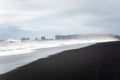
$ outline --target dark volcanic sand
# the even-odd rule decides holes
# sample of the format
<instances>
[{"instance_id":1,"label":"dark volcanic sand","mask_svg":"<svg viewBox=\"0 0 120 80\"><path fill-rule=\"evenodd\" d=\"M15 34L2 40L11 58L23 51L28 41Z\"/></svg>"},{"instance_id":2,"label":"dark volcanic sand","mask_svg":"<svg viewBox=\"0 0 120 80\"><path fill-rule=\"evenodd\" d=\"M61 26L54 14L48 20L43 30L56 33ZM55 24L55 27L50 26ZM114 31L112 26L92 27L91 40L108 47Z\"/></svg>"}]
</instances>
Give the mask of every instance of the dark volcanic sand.
<instances>
[{"instance_id":1,"label":"dark volcanic sand","mask_svg":"<svg viewBox=\"0 0 120 80\"><path fill-rule=\"evenodd\" d=\"M41 59L25 66L21 67L6 74L4 74L0 76L0 80L71 80L69 79L76 80L120 80L120 42L109 42L105 43L101 43L84 48L72 50L62 52L58 54L50 56L51 57Z\"/></svg>"}]
</instances>

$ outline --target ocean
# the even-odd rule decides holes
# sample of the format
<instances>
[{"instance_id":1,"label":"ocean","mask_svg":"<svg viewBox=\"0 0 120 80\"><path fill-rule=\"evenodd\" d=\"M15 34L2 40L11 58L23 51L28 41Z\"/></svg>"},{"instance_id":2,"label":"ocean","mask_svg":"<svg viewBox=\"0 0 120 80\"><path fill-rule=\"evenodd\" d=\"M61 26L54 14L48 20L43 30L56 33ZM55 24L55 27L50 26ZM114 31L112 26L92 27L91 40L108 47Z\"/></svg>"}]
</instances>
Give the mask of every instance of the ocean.
<instances>
[{"instance_id":1,"label":"ocean","mask_svg":"<svg viewBox=\"0 0 120 80\"><path fill-rule=\"evenodd\" d=\"M49 55L53 55L59 53L63 51L74 49L86 47L97 43L99 42L103 42L114 41L116 41L111 39L107 40L98 40L100 41L96 40L78 40L72 39L74 40L53 40L37 41L29 41L13 40L4 40L0 42L0 74L3 74L8 72L25 65L37 60L41 58L45 58L51 56Z\"/></svg>"}]
</instances>

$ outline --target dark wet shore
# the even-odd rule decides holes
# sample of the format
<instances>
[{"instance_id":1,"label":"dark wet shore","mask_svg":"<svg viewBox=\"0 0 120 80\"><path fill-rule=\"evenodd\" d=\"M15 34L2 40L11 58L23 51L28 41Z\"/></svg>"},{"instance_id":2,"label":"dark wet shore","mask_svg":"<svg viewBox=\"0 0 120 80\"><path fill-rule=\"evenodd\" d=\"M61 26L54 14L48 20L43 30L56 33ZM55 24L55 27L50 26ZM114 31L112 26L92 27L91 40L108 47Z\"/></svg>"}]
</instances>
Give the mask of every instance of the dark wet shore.
<instances>
[{"instance_id":1,"label":"dark wet shore","mask_svg":"<svg viewBox=\"0 0 120 80\"><path fill-rule=\"evenodd\" d=\"M66 51L60 53L55 55L53 55L47 58L40 59L32 63L25 66L21 67L17 69L2 75L0 75L0 80L72 80L70 79L75 80L120 80L120 43L119 41L117 42L113 42L99 43L88 47L77 49Z\"/></svg>"}]
</instances>

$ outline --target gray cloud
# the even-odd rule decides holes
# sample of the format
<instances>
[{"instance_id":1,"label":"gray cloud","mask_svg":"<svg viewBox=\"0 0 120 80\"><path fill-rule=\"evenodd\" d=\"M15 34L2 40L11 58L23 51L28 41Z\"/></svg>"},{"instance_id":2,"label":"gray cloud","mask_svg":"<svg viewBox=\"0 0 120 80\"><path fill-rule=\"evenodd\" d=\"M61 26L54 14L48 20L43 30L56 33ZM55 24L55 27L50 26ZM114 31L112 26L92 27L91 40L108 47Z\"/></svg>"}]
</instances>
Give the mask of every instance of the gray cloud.
<instances>
[{"instance_id":1,"label":"gray cloud","mask_svg":"<svg viewBox=\"0 0 120 80\"><path fill-rule=\"evenodd\" d=\"M120 1L118 0L4 0L0 0L0 24L10 24L19 28L19 29L32 31L36 33L36 34L40 34L42 33L46 35L52 34L70 34L89 33L105 33L120 34L119 30L120 28L120 16L119 18L120 10Z\"/></svg>"}]
</instances>

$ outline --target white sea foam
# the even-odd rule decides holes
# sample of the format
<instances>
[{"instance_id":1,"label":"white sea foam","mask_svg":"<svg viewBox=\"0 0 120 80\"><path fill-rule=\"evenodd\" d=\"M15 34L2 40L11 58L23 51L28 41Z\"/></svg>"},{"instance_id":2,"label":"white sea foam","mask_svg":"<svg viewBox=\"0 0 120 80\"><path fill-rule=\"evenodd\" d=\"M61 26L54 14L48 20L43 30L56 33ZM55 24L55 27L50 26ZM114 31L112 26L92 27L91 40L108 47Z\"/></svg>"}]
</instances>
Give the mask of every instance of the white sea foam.
<instances>
[{"instance_id":1,"label":"white sea foam","mask_svg":"<svg viewBox=\"0 0 120 80\"><path fill-rule=\"evenodd\" d=\"M13 70L17 68L25 65L37 60L41 58L45 58L51 55L53 55L59 53L59 52L73 49L81 48L89 46L99 42L105 42L114 41L118 41L115 39L103 39L99 40L94 39L90 40L57 40L41 41L28 41L22 42L18 40L9 40L0 42L0 74L3 74ZM45 49L42 49L43 48ZM39 50L36 50L37 49ZM34 51L36 52L33 52Z\"/></svg>"},{"instance_id":2,"label":"white sea foam","mask_svg":"<svg viewBox=\"0 0 120 80\"><path fill-rule=\"evenodd\" d=\"M98 39L83 40L74 40L76 39L72 40L53 40L39 41L29 41L21 42L20 40L16 40L12 39L3 41L0 43L0 56L5 56L14 55L28 53L32 52L37 49L46 48L55 47L69 45L77 44L90 43L106 42L113 41L117 41L117 39L111 39L107 38L109 39L102 39L96 40Z\"/></svg>"}]
</instances>

